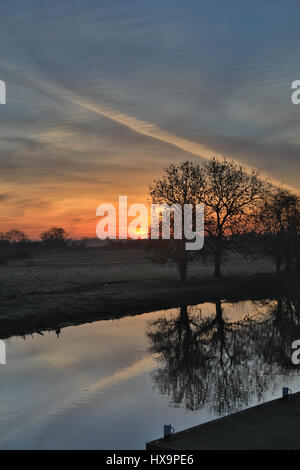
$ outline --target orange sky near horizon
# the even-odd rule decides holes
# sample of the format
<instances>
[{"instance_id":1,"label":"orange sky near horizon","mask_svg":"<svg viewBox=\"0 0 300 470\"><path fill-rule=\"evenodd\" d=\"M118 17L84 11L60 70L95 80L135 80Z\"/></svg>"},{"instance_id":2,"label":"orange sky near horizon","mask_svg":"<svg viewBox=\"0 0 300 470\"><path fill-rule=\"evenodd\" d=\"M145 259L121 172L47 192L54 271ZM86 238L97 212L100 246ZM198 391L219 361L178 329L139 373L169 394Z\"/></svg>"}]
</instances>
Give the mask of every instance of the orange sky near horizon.
<instances>
[{"instance_id":1,"label":"orange sky near horizon","mask_svg":"<svg viewBox=\"0 0 300 470\"><path fill-rule=\"evenodd\" d=\"M45 211L38 208L32 207L29 214L24 214L17 218L5 217L5 209L2 208L2 216L0 232L5 232L16 228L23 231L32 239L37 239L42 232L52 227L61 227L66 230L70 238L78 238L87 237L92 238L96 237L96 228L97 224L101 218L96 216L96 210L99 204L106 203L112 204L116 208L117 229L118 231L118 197L98 199L90 199L86 198L78 199L63 199L52 202L50 210L49 208ZM134 203L140 203L144 204L148 207L147 197L142 198L138 193L135 198L134 194L128 201L128 206ZM134 218L128 218L128 223Z\"/></svg>"},{"instance_id":2,"label":"orange sky near horizon","mask_svg":"<svg viewBox=\"0 0 300 470\"><path fill-rule=\"evenodd\" d=\"M148 2L134 1L124 7L123 2L79 2L81 8L70 2L54 0L47 3L23 2L17 13L10 2L0 2L0 79L6 82L7 95L6 104L0 107L0 233L17 227L32 238L54 226L65 228L70 237L96 237L96 210L100 203L110 203L117 207L120 194L128 196L128 204L139 203L147 204L148 186L170 164L191 160L197 163L212 157L232 159L246 168L257 168L263 177L299 192L300 150L299 124L300 108L291 103L291 83L299 77L299 60L296 45L299 34L299 17L295 11L276 4L272 9L258 1L242 7L215 0L203 4L193 0L188 7L182 2L167 0L154 6Z\"/></svg>"}]
</instances>

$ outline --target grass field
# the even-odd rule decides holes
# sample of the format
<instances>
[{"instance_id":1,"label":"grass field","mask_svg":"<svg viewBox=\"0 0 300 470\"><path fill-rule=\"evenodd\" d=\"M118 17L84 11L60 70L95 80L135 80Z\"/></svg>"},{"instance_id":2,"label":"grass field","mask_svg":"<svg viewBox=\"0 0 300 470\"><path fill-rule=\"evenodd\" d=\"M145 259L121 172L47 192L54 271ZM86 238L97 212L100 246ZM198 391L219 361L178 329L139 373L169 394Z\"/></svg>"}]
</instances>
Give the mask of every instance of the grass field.
<instances>
[{"instance_id":1,"label":"grass field","mask_svg":"<svg viewBox=\"0 0 300 470\"><path fill-rule=\"evenodd\" d=\"M35 254L31 259L15 261L0 266L0 289L1 301L0 324L0 336L5 337L11 334L20 334L44 328L53 328L69 324L90 321L100 318L139 313L156 309L172 307L184 303L194 303L211 300L215 298L228 298L232 299L273 297L286 292L297 292L298 279L294 276L288 279L284 276L279 279L271 274L274 270L270 261L266 259L254 260L247 260L236 255L223 265L224 279L214 280L212 266L204 266L199 262L192 263L189 273L189 282L185 285L180 284L175 264L160 266L147 260L142 250L108 249L91 249L72 251Z\"/></svg>"}]
</instances>

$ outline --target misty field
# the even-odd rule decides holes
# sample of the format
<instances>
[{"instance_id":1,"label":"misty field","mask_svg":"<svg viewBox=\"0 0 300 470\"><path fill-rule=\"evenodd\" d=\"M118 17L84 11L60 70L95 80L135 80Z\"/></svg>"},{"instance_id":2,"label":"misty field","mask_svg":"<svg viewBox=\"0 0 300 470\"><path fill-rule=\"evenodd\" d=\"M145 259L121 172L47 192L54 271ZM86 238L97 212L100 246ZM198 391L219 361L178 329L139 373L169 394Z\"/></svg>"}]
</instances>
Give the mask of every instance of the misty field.
<instances>
[{"instance_id":1,"label":"misty field","mask_svg":"<svg viewBox=\"0 0 300 470\"><path fill-rule=\"evenodd\" d=\"M162 266L153 263L147 259L143 250L135 250L110 248L94 249L90 248L85 250L55 251L46 253L40 252L28 259L9 262L0 266L0 287L1 301L0 326L3 337L9 331L26 331L41 328L55 327L75 322L91 321L103 315L118 315L144 312L157 308L165 308L182 303L192 303L217 297L238 298L252 296L262 297L266 288L266 296L271 292L268 291L269 273L275 271L269 259L246 259L233 254L223 267L224 279L217 280L213 278L213 266L205 266L199 261L191 263L189 273L189 281L185 286L180 283L176 266L172 263ZM281 281L274 287L273 276L271 293L275 296L277 288L282 285Z\"/></svg>"},{"instance_id":2,"label":"misty field","mask_svg":"<svg viewBox=\"0 0 300 470\"><path fill-rule=\"evenodd\" d=\"M178 273L174 262L162 266L149 261L142 250L108 249L87 249L82 251L56 251L45 254L39 254L29 259L10 262L6 265L0 267L0 280L7 293L20 294L37 293L59 291L72 288L84 288L96 283L104 283L151 280L178 280ZM267 258L250 260L237 255L232 254L229 261L225 261L223 269L224 276L239 274L248 274L272 272L274 269L271 262ZM200 260L190 264L189 277L193 279L197 279L213 275L213 266L205 266Z\"/></svg>"}]
</instances>

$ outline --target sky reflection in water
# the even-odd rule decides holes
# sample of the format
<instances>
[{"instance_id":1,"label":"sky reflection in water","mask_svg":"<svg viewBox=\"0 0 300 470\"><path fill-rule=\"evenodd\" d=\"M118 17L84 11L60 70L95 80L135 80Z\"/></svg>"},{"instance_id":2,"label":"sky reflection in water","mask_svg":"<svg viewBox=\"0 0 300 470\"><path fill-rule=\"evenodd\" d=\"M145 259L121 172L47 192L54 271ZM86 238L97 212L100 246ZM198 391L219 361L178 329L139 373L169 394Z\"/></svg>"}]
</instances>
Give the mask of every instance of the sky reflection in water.
<instances>
[{"instance_id":1,"label":"sky reflection in water","mask_svg":"<svg viewBox=\"0 0 300 470\"><path fill-rule=\"evenodd\" d=\"M146 441L161 436L163 423L171 423L177 431L248 406L280 396L282 385L289 386L293 391L300 390L300 377L298 369L291 362L291 341L300 337L300 302L284 299L277 301L204 304L198 306L151 313L117 320L102 321L63 329L58 338L54 331L23 338L14 337L7 340L7 366L0 366L1 387L0 444L1 449L50 448L143 449Z\"/></svg>"}]
</instances>

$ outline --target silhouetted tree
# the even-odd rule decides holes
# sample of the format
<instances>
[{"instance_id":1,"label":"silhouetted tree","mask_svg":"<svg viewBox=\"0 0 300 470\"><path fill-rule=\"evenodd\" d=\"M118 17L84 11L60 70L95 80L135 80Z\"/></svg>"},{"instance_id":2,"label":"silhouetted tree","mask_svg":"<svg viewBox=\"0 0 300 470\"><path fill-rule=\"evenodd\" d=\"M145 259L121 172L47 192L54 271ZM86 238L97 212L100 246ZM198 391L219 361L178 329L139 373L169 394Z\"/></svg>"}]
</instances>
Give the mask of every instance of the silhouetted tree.
<instances>
[{"instance_id":1,"label":"silhouetted tree","mask_svg":"<svg viewBox=\"0 0 300 470\"><path fill-rule=\"evenodd\" d=\"M149 188L152 203L161 205L166 204L170 206L176 205L180 206L182 215L185 204L191 204L194 209L201 202L202 180L203 182L202 173L200 166L187 161L176 166L172 164L164 170L166 171L161 178L154 181ZM187 275L188 264L190 260L200 254L194 251L186 251L185 246L186 240L184 236L183 223L182 217L182 239L174 239L174 234L171 227L171 240L165 240L153 241L150 245L151 252L150 257L153 261L164 264L170 261L175 261L179 269L181 280L185 283ZM173 211L171 215L171 226L175 216ZM161 214L161 220L165 216Z\"/></svg>"},{"instance_id":2,"label":"silhouetted tree","mask_svg":"<svg viewBox=\"0 0 300 470\"><path fill-rule=\"evenodd\" d=\"M18 243L23 243L27 241L28 239L26 235L23 231L16 229L11 229L10 231L6 232L4 236L5 238L9 243L12 246Z\"/></svg>"},{"instance_id":3,"label":"silhouetted tree","mask_svg":"<svg viewBox=\"0 0 300 470\"><path fill-rule=\"evenodd\" d=\"M226 248L230 247L230 243L233 238L239 237L239 242L243 241L242 235L245 234L251 230L250 222L252 214L258 201L262 200L266 192L267 187L267 183L260 179L257 172L253 170L249 173L232 161L211 159L202 165L202 184L205 190L201 192L200 199L205 208L205 229L209 236L208 241L214 257L214 273L216 277L221 276L221 267L222 257Z\"/></svg>"},{"instance_id":4,"label":"silhouetted tree","mask_svg":"<svg viewBox=\"0 0 300 470\"><path fill-rule=\"evenodd\" d=\"M226 249L231 248L242 250L247 240L246 234L251 232L251 216L258 201L262 200L268 187L267 183L261 180L256 171L247 172L240 166L231 161L225 159L221 161L214 159L204 162L201 166L188 162L183 163L178 166L170 165L161 179L155 180L150 189L150 193L153 203L173 205L178 204L183 208L184 204L203 204L205 212L205 230L208 236L205 241L207 249L204 256L210 251L214 260L214 273L216 277L221 276L221 262ZM170 259L177 262L181 275L181 279L185 281L188 262L191 257L202 256L199 252L187 252L184 247L185 239L157 245L158 250L154 259L160 262L165 262Z\"/></svg>"},{"instance_id":5,"label":"silhouetted tree","mask_svg":"<svg viewBox=\"0 0 300 470\"><path fill-rule=\"evenodd\" d=\"M67 235L66 231L62 228L52 227L51 229L40 234L40 238L41 240L45 245L45 247L54 246L52 247L57 247L62 246L66 243Z\"/></svg>"},{"instance_id":6,"label":"silhouetted tree","mask_svg":"<svg viewBox=\"0 0 300 470\"><path fill-rule=\"evenodd\" d=\"M271 301L267 307L257 302L253 302L254 313L236 321L230 321L224 316L221 301L215 301L215 314L203 315L201 310L190 307L182 306L178 315L163 317L149 323L147 330L152 352L158 354L158 361L160 365L152 374L153 379L160 392L168 395L174 406L184 405L187 409L196 410L206 407L219 414L229 413L249 405L254 397L259 401L263 399L265 391L275 383L275 377L279 374L293 373L294 367L291 361L291 343L295 335L294 328L299 334L299 324L300 318L299 301L281 300Z\"/></svg>"},{"instance_id":7,"label":"silhouetted tree","mask_svg":"<svg viewBox=\"0 0 300 470\"><path fill-rule=\"evenodd\" d=\"M261 202L255 215L256 227L256 231L262 234L263 240L264 252L273 258L275 263L277 275L284 263L286 271L289 271L292 263L299 255L300 227L300 197L282 188L277 188L268 194L266 198Z\"/></svg>"},{"instance_id":8,"label":"silhouetted tree","mask_svg":"<svg viewBox=\"0 0 300 470\"><path fill-rule=\"evenodd\" d=\"M292 350L291 348L292 342L300 337L300 303L299 298L293 298L283 297L270 302L266 312L260 317L259 338L259 355L263 358L266 363L270 364L275 362L285 369L293 367L291 361Z\"/></svg>"}]
</instances>

